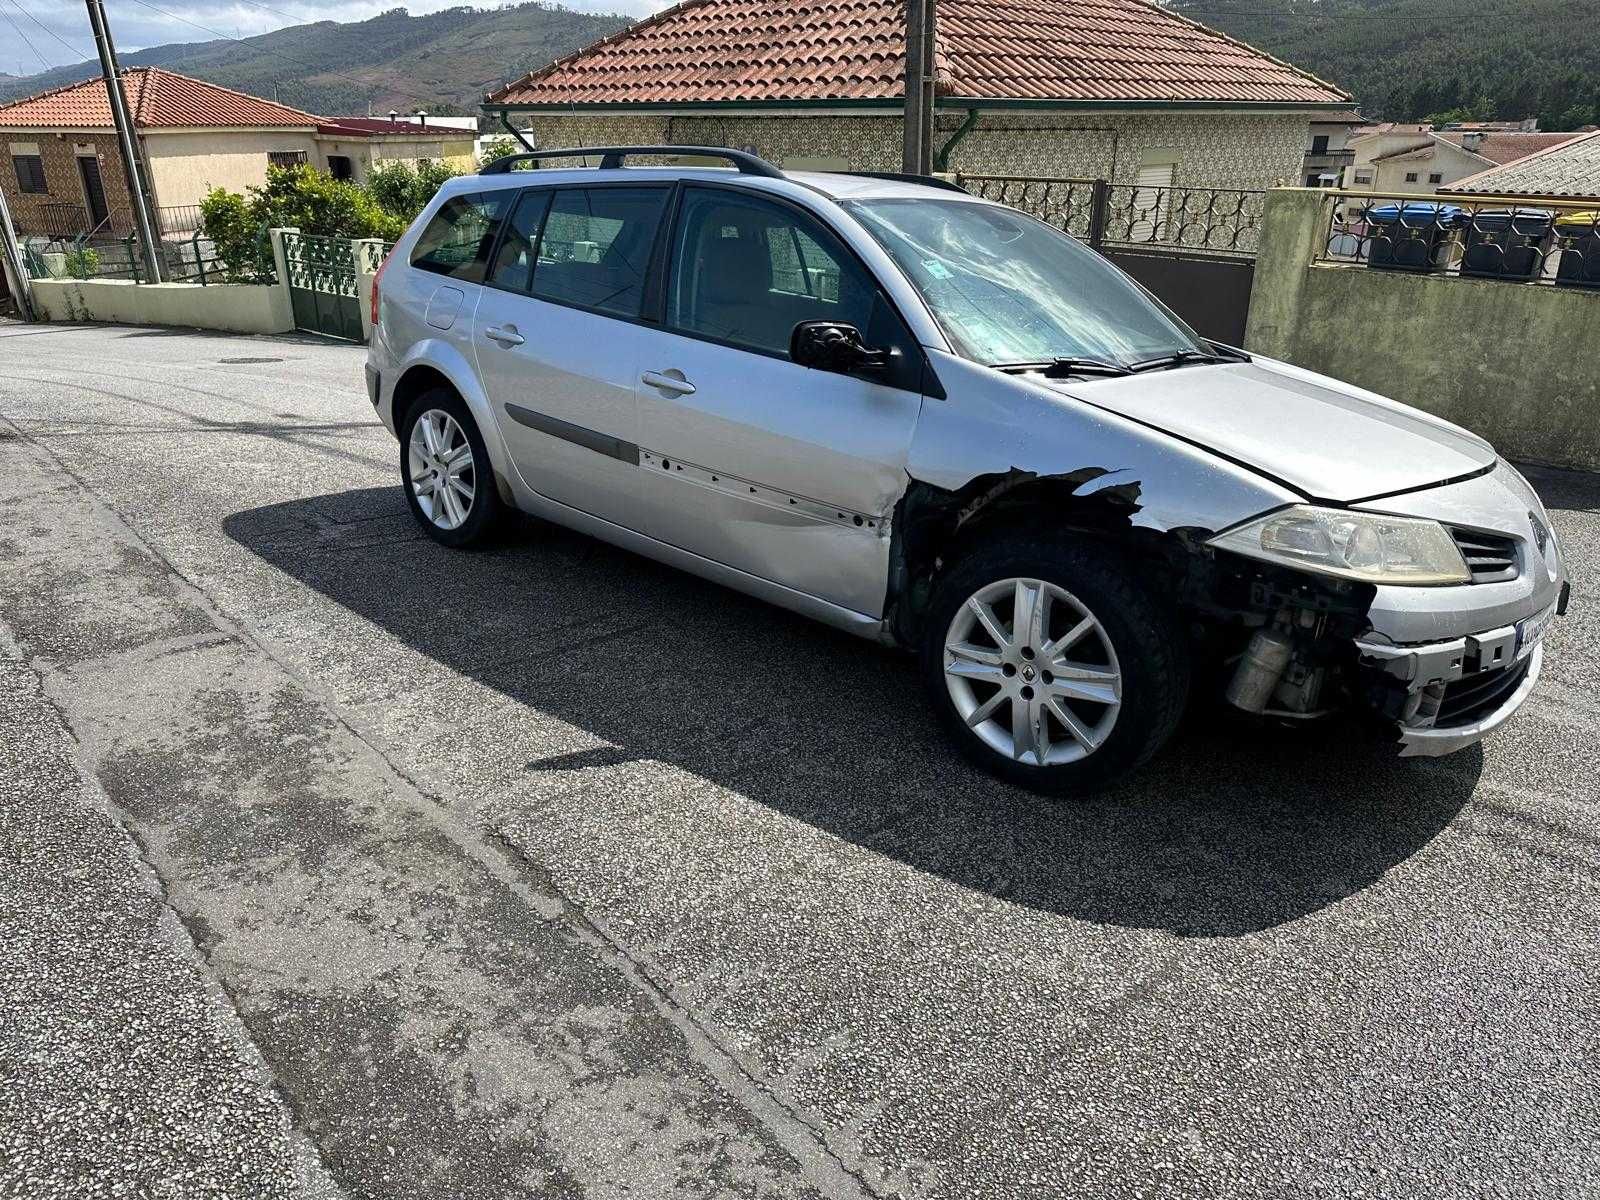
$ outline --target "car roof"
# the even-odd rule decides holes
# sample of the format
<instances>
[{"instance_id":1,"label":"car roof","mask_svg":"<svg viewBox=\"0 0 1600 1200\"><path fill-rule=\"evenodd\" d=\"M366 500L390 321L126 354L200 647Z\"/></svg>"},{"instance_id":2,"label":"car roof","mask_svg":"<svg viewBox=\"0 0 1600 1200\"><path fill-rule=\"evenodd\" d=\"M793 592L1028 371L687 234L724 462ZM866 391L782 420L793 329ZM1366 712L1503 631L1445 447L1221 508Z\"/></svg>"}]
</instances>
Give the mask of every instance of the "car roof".
<instances>
[{"instance_id":1,"label":"car roof","mask_svg":"<svg viewBox=\"0 0 1600 1200\"><path fill-rule=\"evenodd\" d=\"M669 167L572 168L550 169L483 176L471 175L451 179L446 186L449 194L539 186L564 186L628 183L657 183L690 180L718 183L736 182L779 194L794 194L801 190L836 201L871 199L918 199L990 203L946 186L925 184L892 176L806 171L786 172L781 179L747 174L728 168L701 166L673 166Z\"/></svg>"}]
</instances>

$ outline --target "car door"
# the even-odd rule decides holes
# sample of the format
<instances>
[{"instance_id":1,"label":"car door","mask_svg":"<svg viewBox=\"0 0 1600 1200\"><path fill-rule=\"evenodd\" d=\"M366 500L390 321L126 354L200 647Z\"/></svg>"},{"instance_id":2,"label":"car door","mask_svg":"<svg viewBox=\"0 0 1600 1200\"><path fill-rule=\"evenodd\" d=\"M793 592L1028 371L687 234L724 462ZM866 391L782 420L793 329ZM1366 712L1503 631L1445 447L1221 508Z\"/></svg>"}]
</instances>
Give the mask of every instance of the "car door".
<instances>
[{"instance_id":1,"label":"car door","mask_svg":"<svg viewBox=\"0 0 1600 1200\"><path fill-rule=\"evenodd\" d=\"M649 264L670 186L600 185L529 189L522 194L497 248L476 318L476 352L482 380L512 458L527 487L543 496L618 524L633 528L638 466L637 395L639 320Z\"/></svg>"},{"instance_id":2,"label":"car door","mask_svg":"<svg viewBox=\"0 0 1600 1200\"><path fill-rule=\"evenodd\" d=\"M664 542L858 612L881 617L885 598L893 507L904 490L906 458L921 406L922 353L866 267L817 217L798 206L747 190L706 184L683 187L668 252L661 325L641 330L639 368L640 519L645 532ZM856 325L869 344L891 350L892 367L880 378L811 369L793 362L788 351L795 325L813 319Z\"/></svg>"}]
</instances>

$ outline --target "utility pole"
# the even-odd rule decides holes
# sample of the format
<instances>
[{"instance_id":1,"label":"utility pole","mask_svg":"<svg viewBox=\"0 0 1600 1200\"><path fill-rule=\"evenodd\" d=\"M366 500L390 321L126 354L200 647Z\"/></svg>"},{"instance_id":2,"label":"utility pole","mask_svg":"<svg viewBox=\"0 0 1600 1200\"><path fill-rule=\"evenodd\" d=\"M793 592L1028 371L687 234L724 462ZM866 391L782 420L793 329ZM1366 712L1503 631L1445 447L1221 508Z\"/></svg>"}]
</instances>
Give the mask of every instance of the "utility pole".
<instances>
[{"instance_id":1,"label":"utility pole","mask_svg":"<svg viewBox=\"0 0 1600 1200\"><path fill-rule=\"evenodd\" d=\"M906 82L903 159L902 169L906 174L930 174L933 166L934 104L936 84L934 53L936 26L936 0L906 0Z\"/></svg>"},{"instance_id":2,"label":"utility pole","mask_svg":"<svg viewBox=\"0 0 1600 1200\"><path fill-rule=\"evenodd\" d=\"M155 224L143 174L140 170L136 138L127 109L114 47L102 0L86 0L89 17L101 63L114 124L116 128L125 169L129 196L143 249L149 282L161 282L163 275L160 247L155 235Z\"/></svg>"},{"instance_id":3,"label":"utility pole","mask_svg":"<svg viewBox=\"0 0 1600 1200\"><path fill-rule=\"evenodd\" d=\"M16 298L18 308L26 320L35 320L35 315L32 304L31 282L17 240L10 212L3 191L0 189L0 273L7 277L10 289Z\"/></svg>"}]
</instances>

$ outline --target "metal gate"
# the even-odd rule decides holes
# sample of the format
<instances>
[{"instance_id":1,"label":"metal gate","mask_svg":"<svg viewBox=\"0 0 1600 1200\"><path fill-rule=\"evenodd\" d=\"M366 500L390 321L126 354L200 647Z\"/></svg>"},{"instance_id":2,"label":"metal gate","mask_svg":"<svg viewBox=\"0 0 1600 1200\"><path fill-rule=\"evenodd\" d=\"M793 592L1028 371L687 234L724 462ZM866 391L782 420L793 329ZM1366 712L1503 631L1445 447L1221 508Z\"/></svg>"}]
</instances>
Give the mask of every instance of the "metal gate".
<instances>
[{"instance_id":1,"label":"metal gate","mask_svg":"<svg viewBox=\"0 0 1600 1200\"><path fill-rule=\"evenodd\" d=\"M363 340L354 244L350 239L287 233L282 236L288 276L288 286L296 329L355 342Z\"/></svg>"},{"instance_id":2,"label":"metal gate","mask_svg":"<svg viewBox=\"0 0 1600 1200\"><path fill-rule=\"evenodd\" d=\"M960 183L974 194L1016 207L1080 238L1134 277L1202 335L1235 346L1243 343L1252 287L1265 191L1170 187L1055 178L962 175Z\"/></svg>"}]
</instances>

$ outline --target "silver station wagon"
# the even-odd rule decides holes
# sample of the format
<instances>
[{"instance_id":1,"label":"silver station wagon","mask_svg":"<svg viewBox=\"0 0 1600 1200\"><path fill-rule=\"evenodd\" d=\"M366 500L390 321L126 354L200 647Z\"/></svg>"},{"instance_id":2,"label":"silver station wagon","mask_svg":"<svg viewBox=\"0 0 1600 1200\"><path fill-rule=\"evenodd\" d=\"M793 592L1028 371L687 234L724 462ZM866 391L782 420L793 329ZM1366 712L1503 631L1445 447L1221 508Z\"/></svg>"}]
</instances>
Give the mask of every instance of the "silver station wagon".
<instances>
[{"instance_id":1,"label":"silver station wagon","mask_svg":"<svg viewBox=\"0 0 1600 1200\"><path fill-rule=\"evenodd\" d=\"M1514 715L1540 677L1544 633L1570 592L1559 546L1535 491L1478 436L1372 393L1203 339L1104 258L1048 225L935 180L785 172L754 156L713 148L625 147L519 155L449 183L398 244L378 277L367 375L371 400L399 441L404 486L417 522L446 547L480 546L508 511L518 508L919 656L932 704L958 746L995 774L1043 792L1081 791L1104 784L1146 761L1171 735L1191 696L1221 698L1257 718L1299 722L1338 714L1370 723L1404 755L1442 755L1475 743ZM709 165L627 166L629 159L667 155ZM518 170L583 155L600 165Z\"/></svg>"}]
</instances>

